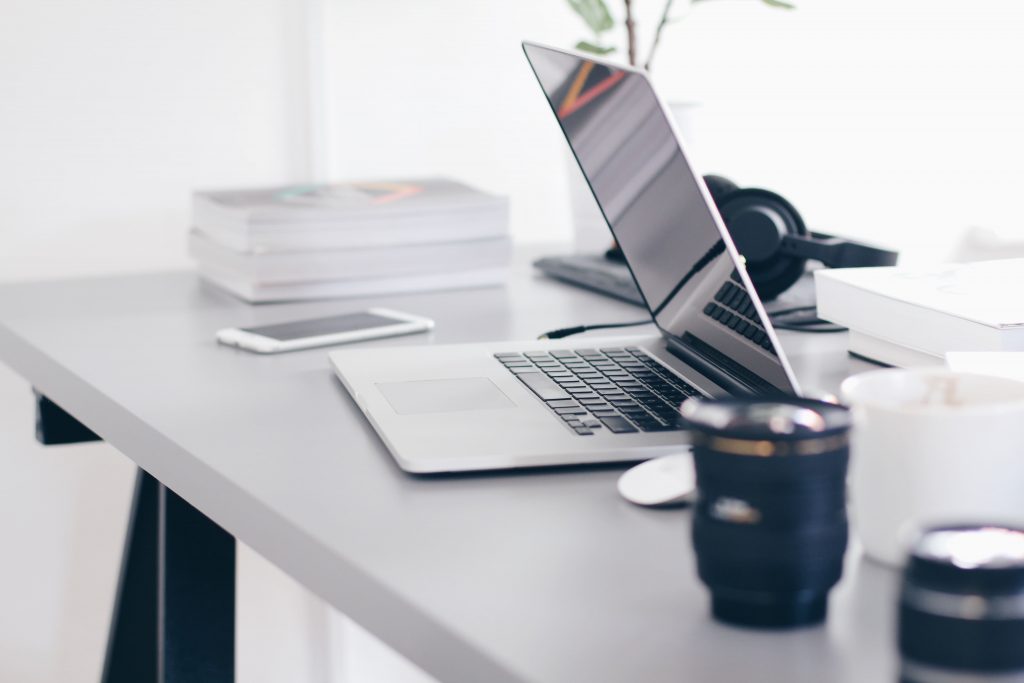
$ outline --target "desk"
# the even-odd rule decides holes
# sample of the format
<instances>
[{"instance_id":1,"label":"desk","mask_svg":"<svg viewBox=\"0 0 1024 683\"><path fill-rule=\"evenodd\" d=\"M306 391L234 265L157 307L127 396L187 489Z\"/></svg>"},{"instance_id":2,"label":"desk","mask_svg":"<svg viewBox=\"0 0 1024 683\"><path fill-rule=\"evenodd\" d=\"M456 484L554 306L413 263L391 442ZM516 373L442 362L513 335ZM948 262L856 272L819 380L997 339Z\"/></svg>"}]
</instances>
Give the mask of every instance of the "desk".
<instances>
[{"instance_id":1,"label":"desk","mask_svg":"<svg viewBox=\"0 0 1024 683\"><path fill-rule=\"evenodd\" d=\"M324 349L263 357L216 345L212 333L225 326L260 324L358 309L370 303L353 300L250 307L201 283L193 272L173 272L0 286L0 359L193 507L440 680L449 683L693 682L748 681L859 683L894 679L896 574L849 553L845 578L833 593L827 625L783 634L728 628L709 620L707 593L696 577L689 535L689 511L645 511L618 498L614 483L623 466L425 478L402 474L329 368ZM380 346L534 338L541 331L579 323L636 319L637 308L532 275L524 259L507 288L376 298L372 303L432 317L438 324L433 334L371 342ZM783 333L781 338L806 389L834 389L844 375L870 367L846 356L844 336Z\"/></svg>"}]
</instances>

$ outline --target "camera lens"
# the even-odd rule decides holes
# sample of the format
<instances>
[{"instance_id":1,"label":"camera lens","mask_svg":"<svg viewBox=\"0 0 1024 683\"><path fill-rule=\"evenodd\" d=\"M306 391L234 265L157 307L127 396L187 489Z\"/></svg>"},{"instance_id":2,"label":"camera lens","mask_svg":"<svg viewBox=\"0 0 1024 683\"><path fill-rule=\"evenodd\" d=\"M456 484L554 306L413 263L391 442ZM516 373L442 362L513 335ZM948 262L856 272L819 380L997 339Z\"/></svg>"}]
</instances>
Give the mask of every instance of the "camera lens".
<instances>
[{"instance_id":1,"label":"camera lens","mask_svg":"<svg viewBox=\"0 0 1024 683\"><path fill-rule=\"evenodd\" d=\"M1024 530L993 526L967 526L935 529L923 534L914 545L905 572L899 612L899 641L901 656L901 680L907 683L1024 682Z\"/></svg>"},{"instance_id":2,"label":"camera lens","mask_svg":"<svg viewBox=\"0 0 1024 683\"><path fill-rule=\"evenodd\" d=\"M699 577L710 588L712 616L725 622L758 627L790 627L818 623L826 616L827 592L840 579L848 534L845 493L850 419L847 409L830 403L795 398L778 400L732 399L713 401L690 399L681 409L693 443L698 495L693 517L693 539Z\"/></svg>"}]
</instances>

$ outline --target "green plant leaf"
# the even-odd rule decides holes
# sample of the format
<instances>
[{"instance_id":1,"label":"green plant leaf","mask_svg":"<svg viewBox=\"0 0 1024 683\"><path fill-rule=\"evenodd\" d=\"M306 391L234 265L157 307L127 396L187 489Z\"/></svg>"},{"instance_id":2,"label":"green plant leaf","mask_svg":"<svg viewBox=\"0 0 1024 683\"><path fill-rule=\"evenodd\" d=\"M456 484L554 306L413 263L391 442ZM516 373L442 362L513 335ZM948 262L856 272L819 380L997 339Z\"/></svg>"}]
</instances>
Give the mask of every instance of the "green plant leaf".
<instances>
[{"instance_id":1,"label":"green plant leaf","mask_svg":"<svg viewBox=\"0 0 1024 683\"><path fill-rule=\"evenodd\" d=\"M575 45L575 49L597 55L605 55L614 52L616 48L611 46L601 46L585 40L584 41L580 41Z\"/></svg>"},{"instance_id":2,"label":"green plant leaf","mask_svg":"<svg viewBox=\"0 0 1024 683\"><path fill-rule=\"evenodd\" d=\"M614 28L614 21L604 1L605 0L567 0L569 5L577 15L581 17L588 26L596 35Z\"/></svg>"},{"instance_id":3,"label":"green plant leaf","mask_svg":"<svg viewBox=\"0 0 1024 683\"><path fill-rule=\"evenodd\" d=\"M797 8L794 4L787 2L783 0L761 0L766 6L783 9L789 9L791 10Z\"/></svg>"}]
</instances>

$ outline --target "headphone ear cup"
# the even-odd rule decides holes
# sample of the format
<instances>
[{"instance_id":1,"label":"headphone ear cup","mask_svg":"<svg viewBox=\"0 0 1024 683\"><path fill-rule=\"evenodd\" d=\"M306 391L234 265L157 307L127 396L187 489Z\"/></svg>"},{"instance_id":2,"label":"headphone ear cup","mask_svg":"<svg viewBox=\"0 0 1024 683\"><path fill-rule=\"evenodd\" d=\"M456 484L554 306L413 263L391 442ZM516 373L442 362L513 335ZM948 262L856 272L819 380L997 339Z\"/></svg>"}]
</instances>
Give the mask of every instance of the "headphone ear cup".
<instances>
[{"instance_id":1,"label":"headphone ear cup","mask_svg":"<svg viewBox=\"0 0 1024 683\"><path fill-rule=\"evenodd\" d=\"M704 175L703 179L716 205L720 208L722 203L728 195L740 189L734 182L724 176L714 175Z\"/></svg>"},{"instance_id":2,"label":"headphone ear cup","mask_svg":"<svg viewBox=\"0 0 1024 683\"><path fill-rule=\"evenodd\" d=\"M772 300L794 284L804 273L806 262L805 258L779 253L783 239L787 234L806 235L808 231L800 215L792 204L776 193L756 188L733 190L719 205L719 210L740 254L745 257L747 270L761 299L767 301Z\"/></svg>"}]
</instances>

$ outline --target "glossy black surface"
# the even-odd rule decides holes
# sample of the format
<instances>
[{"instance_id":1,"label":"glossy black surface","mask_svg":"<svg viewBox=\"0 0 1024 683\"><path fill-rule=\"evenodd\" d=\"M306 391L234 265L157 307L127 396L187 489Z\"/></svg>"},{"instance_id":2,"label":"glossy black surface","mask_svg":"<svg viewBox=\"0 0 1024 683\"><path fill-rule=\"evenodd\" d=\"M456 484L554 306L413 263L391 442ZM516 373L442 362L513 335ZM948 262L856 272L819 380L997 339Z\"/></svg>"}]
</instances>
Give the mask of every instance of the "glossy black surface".
<instances>
[{"instance_id":1,"label":"glossy black surface","mask_svg":"<svg viewBox=\"0 0 1024 683\"><path fill-rule=\"evenodd\" d=\"M356 331L397 324L403 321L366 312L358 312L343 315L257 327L243 328L243 331L264 336L280 341L286 341L339 333Z\"/></svg>"}]
</instances>

